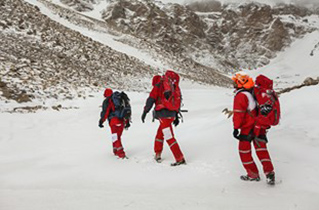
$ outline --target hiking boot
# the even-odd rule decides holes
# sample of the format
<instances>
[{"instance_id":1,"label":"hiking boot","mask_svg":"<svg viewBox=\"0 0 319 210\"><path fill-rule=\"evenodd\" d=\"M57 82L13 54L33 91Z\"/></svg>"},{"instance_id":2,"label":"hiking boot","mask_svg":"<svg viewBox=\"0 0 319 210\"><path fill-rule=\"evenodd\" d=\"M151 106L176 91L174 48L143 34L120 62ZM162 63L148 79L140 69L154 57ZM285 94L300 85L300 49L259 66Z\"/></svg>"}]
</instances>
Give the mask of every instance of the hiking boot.
<instances>
[{"instance_id":1,"label":"hiking boot","mask_svg":"<svg viewBox=\"0 0 319 210\"><path fill-rule=\"evenodd\" d=\"M156 153L154 158L156 162L159 162L160 164L161 160L162 162L161 153Z\"/></svg>"},{"instance_id":2,"label":"hiking boot","mask_svg":"<svg viewBox=\"0 0 319 210\"><path fill-rule=\"evenodd\" d=\"M176 162L171 164L171 166L177 166L182 165L186 165L186 163L185 159L180 160L182 161L178 161Z\"/></svg>"},{"instance_id":3,"label":"hiking boot","mask_svg":"<svg viewBox=\"0 0 319 210\"><path fill-rule=\"evenodd\" d=\"M266 180L267 184L271 185L275 185L275 173L274 172L270 172L270 173L266 175L267 180L266 178Z\"/></svg>"},{"instance_id":4,"label":"hiking boot","mask_svg":"<svg viewBox=\"0 0 319 210\"><path fill-rule=\"evenodd\" d=\"M117 158L122 159L128 159L128 158L125 153L120 153L116 155L119 157Z\"/></svg>"},{"instance_id":5,"label":"hiking boot","mask_svg":"<svg viewBox=\"0 0 319 210\"><path fill-rule=\"evenodd\" d=\"M240 179L246 181L258 181L256 182L260 181L260 177L253 178L247 175L244 175L240 176Z\"/></svg>"},{"instance_id":6,"label":"hiking boot","mask_svg":"<svg viewBox=\"0 0 319 210\"><path fill-rule=\"evenodd\" d=\"M118 156L119 159L130 159L126 156L120 156L122 157Z\"/></svg>"}]
</instances>

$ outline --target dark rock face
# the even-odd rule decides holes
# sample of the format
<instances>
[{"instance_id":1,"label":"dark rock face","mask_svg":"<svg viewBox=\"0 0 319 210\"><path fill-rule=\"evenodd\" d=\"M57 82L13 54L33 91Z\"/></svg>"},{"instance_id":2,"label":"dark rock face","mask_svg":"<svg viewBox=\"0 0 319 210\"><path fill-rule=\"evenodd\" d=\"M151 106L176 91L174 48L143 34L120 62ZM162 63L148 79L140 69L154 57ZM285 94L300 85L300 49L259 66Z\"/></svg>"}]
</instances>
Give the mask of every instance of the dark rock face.
<instances>
[{"instance_id":1,"label":"dark rock face","mask_svg":"<svg viewBox=\"0 0 319 210\"><path fill-rule=\"evenodd\" d=\"M218 2L213 0L209 1L197 2L184 6L175 4L165 5L160 7L150 1L144 0L121 0L120 2L114 1L110 5L103 13L103 19L111 26L123 33L131 34L135 36L161 46L163 50L172 53L176 53L185 55L195 52L200 56L203 51L210 53L210 56L219 58L217 62L222 71L227 71L227 69L254 68L262 66L269 63L270 59L274 58L278 52L289 46L293 38L301 37L306 33L316 30L284 21L278 16L289 14L297 18L303 17L313 13L305 8L290 5L280 6L273 8L267 5L256 3L243 4L237 7L230 5L222 5ZM121 15L114 15L120 6Z\"/></svg>"},{"instance_id":2,"label":"dark rock face","mask_svg":"<svg viewBox=\"0 0 319 210\"><path fill-rule=\"evenodd\" d=\"M122 32L131 34L136 36L157 39L156 41L161 41L165 42L169 45L173 45L176 44L181 45L184 41L186 45L192 42L205 37L206 35L204 31L206 27L206 24L195 13L183 6L176 4L170 6L162 9L150 1L140 1L133 0L129 1L116 1L107 8L102 15L103 19L112 26L115 27ZM174 51L178 51L181 49L174 49Z\"/></svg>"},{"instance_id":3,"label":"dark rock face","mask_svg":"<svg viewBox=\"0 0 319 210\"><path fill-rule=\"evenodd\" d=\"M274 52L282 50L287 44L291 41L287 30L285 29L284 25L280 20L278 17L273 23L270 30L271 30L271 33L270 33L265 36L264 35L265 45L269 50Z\"/></svg>"}]
</instances>

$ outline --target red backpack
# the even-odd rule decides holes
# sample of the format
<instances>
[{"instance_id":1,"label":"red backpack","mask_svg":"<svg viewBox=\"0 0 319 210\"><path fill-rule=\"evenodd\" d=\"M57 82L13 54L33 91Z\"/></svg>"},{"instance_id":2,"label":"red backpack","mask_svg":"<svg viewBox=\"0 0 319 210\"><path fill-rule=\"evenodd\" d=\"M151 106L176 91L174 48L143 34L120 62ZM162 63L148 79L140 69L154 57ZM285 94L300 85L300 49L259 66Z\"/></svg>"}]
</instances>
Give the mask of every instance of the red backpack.
<instances>
[{"instance_id":1,"label":"red backpack","mask_svg":"<svg viewBox=\"0 0 319 210\"><path fill-rule=\"evenodd\" d=\"M160 96L161 98L161 103L164 107L165 108L172 111L179 111L181 104L181 92L179 86L179 75L173 71L169 70L167 70L165 74L165 75L162 76L162 89L163 91Z\"/></svg>"},{"instance_id":2,"label":"red backpack","mask_svg":"<svg viewBox=\"0 0 319 210\"><path fill-rule=\"evenodd\" d=\"M257 102L258 110L258 115L256 119L256 124L257 128L258 126L262 128L270 128L270 126L277 126L280 120L280 105L278 97L276 93L273 89L273 81L265 76L263 75L259 75L256 79L255 83L254 92L254 96Z\"/></svg>"}]
</instances>

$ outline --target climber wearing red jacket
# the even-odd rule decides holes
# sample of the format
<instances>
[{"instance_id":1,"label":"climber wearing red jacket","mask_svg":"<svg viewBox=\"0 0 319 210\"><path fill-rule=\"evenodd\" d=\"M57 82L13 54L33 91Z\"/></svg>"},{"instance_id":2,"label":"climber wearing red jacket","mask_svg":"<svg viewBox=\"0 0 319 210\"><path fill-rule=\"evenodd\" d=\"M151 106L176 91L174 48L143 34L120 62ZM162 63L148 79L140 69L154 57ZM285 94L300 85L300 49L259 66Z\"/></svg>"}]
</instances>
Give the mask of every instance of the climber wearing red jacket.
<instances>
[{"instance_id":1,"label":"climber wearing red jacket","mask_svg":"<svg viewBox=\"0 0 319 210\"><path fill-rule=\"evenodd\" d=\"M239 140L239 152L241 160L243 165L246 170L247 174L240 177L242 180L259 181L260 179L258 169L252 157L251 146L251 142L253 142L257 155L263 166L264 172L267 177L267 183L269 178L274 181L274 177L273 166L266 146L266 142L259 142L255 141L255 137L253 132L257 115L257 105L255 100L252 94L254 83L253 79L243 72L239 72L233 76L234 85L236 89L234 100L233 109L233 121L234 129L233 136Z\"/></svg>"},{"instance_id":2,"label":"climber wearing red jacket","mask_svg":"<svg viewBox=\"0 0 319 210\"><path fill-rule=\"evenodd\" d=\"M122 145L121 138L124 128L128 129L130 126L130 121L125 119L121 119L117 116L114 104L112 98L113 93L112 89L106 88L104 92L104 96L105 98L102 105L102 110L100 115L99 126L100 128L104 128L103 124L108 118L109 125L111 129L112 137L111 135L113 146L113 152L115 156L117 156L122 159L127 158L125 154L124 149Z\"/></svg>"},{"instance_id":3,"label":"climber wearing red jacket","mask_svg":"<svg viewBox=\"0 0 319 210\"><path fill-rule=\"evenodd\" d=\"M161 155L163 148L163 144L165 140L167 142L175 158L176 162L171 164L173 166L181 165L182 164L186 164L183 154L174 136L172 125L172 122L176 126L178 125L179 121L177 114L179 112L176 110L171 110L165 106L163 102L164 100L165 94L163 77L157 75L153 77L152 84L153 88L146 102L143 113L141 118L143 123L145 122L146 115L151 109L155 103L155 118L159 120L160 124L156 135L154 147L155 155L155 160L160 163L161 159ZM168 71L167 75L177 76L175 87L178 92L180 98L180 91L178 85L179 79L178 75L174 72ZM177 105L180 106L180 104Z\"/></svg>"}]
</instances>

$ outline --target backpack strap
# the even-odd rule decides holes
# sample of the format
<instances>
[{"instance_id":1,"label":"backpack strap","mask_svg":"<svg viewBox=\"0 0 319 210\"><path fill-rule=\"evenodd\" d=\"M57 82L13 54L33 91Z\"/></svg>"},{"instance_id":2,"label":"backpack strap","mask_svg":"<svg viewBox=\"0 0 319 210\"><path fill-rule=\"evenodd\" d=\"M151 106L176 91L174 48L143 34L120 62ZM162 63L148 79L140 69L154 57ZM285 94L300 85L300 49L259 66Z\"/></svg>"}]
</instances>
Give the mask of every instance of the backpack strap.
<instances>
[{"instance_id":1,"label":"backpack strap","mask_svg":"<svg viewBox=\"0 0 319 210\"><path fill-rule=\"evenodd\" d=\"M102 119L103 121L103 122L109 117L110 113L114 111L115 107L114 109L114 105L111 99L111 96L110 96L106 99L108 102L107 107L105 111L105 113Z\"/></svg>"},{"instance_id":2,"label":"backpack strap","mask_svg":"<svg viewBox=\"0 0 319 210\"><path fill-rule=\"evenodd\" d=\"M245 89L239 89L236 93L235 95L239 94L237 93L241 93L245 94L248 100L248 106L246 110L233 110L233 112L244 113L248 112L247 113L252 117L253 117L253 114L251 112L257 107L256 105L256 101L251 92Z\"/></svg>"}]
</instances>

